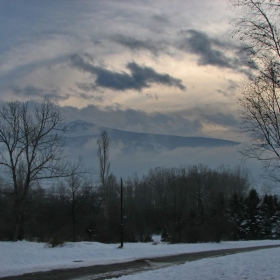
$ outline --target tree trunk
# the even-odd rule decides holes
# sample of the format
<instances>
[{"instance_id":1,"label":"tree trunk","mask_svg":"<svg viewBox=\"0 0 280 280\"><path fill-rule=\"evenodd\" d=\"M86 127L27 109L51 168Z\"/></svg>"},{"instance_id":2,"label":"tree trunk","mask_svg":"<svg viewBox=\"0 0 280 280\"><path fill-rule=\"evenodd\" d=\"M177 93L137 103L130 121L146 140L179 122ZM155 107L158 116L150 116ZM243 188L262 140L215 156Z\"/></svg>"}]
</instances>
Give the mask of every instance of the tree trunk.
<instances>
[{"instance_id":1,"label":"tree trunk","mask_svg":"<svg viewBox=\"0 0 280 280\"><path fill-rule=\"evenodd\" d=\"M17 198L16 197L14 204L14 209L15 225L13 237L13 241L15 242L23 239L23 227L24 209L24 201L21 201Z\"/></svg>"},{"instance_id":2,"label":"tree trunk","mask_svg":"<svg viewBox=\"0 0 280 280\"><path fill-rule=\"evenodd\" d=\"M16 223L14 231L13 240L15 242L19 240L22 240L23 238L23 224L22 226L23 220L23 214L19 214L16 219Z\"/></svg>"},{"instance_id":3,"label":"tree trunk","mask_svg":"<svg viewBox=\"0 0 280 280\"><path fill-rule=\"evenodd\" d=\"M71 211L72 213L71 212L72 216L72 228L73 238L73 242L76 242L76 221L75 202L73 202Z\"/></svg>"}]
</instances>

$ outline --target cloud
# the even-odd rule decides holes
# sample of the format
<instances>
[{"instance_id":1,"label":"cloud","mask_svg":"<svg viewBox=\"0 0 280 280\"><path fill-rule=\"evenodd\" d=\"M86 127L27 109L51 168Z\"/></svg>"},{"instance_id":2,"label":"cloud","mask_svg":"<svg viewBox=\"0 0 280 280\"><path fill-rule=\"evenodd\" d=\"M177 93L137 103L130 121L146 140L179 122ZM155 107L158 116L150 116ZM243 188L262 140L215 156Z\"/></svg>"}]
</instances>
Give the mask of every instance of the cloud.
<instances>
[{"instance_id":1,"label":"cloud","mask_svg":"<svg viewBox=\"0 0 280 280\"><path fill-rule=\"evenodd\" d=\"M89 94L83 93L81 93L77 95L79 96L79 97L86 100L94 100L98 102L103 102L104 100L104 96L102 94L96 95Z\"/></svg>"},{"instance_id":2,"label":"cloud","mask_svg":"<svg viewBox=\"0 0 280 280\"><path fill-rule=\"evenodd\" d=\"M159 55L157 54L162 51L166 51L167 48L167 44L163 41L154 41L149 39L145 40L140 40L133 37L120 35L116 35L111 39L115 42L119 44L128 48L133 51L141 50L145 50L150 51L150 52L155 55Z\"/></svg>"},{"instance_id":3,"label":"cloud","mask_svg":"<svg viewBox=\"0 0 280 280\"><path fill-rule=\"evenodd\" d=\"M235 92L236 90L239 86L240 85L236 82L230 79L228 79L229 84L228 89L230 91L231 91Z\"/></svg>"},{"instance_id":4,"label":"cloud","mask_svg":"<svg viewBox=\"0 0 280 280\"><path fill-rule=\"evenodd\" d=\"M220 113L221 112L213 114L207 113L202 113L201 115L204 119L205 122L211 123L213 124L237 128L240 122L239 121L234 115L230 114Z\"/></svg>"},{"instance_id":5,"label":"cloud","mask_svg":"<svg viewBox=\"0 0 280 280\"><path fill-rule=\"evenodd\" d=\"M229 46L225 44L216 39L212 39L206 34L200 31L191 29L186 31L181 31L181 34L187 36L180 42L178 46L181 50L195 54L199 56L198 65L212 65L221 67L226 68L236 68L231 58L227 57L221 49L229 48L227 47Z\"/></svg>"},{"instance_id":6,"label":"cloud","mask_svg":"<svg viewBox=\"0 0 280 280\"><path fill-rule=\"evenodd\" d=\"M76 84L78 88L82 90L87 92L94 91L98 91L98 90L97 86L93 83L86 83L82 82L82 83L77 82Z\"/></svg>"},{"instance_id":7,"label":"cloud","mask_svg":"<svg viewBox=\"0 0 280 280\"><path fill-rule=\"evenodd\" d=\"M95 83L91 85L93 90L97 87L101 87L119 91L132 90L136 90L140 91L145 88L150 88L153 83L171 87L176 87L181 90L185 90L186 88L182 83L182 81L173 77L168 74L163 74L156 72L152 67L141 66L134 62L127 63L126 68L130 71L131 75L125 72L118 72L112 71L100 66L96 66L93 64L87 62L80 56L76 54L71 56L71 60L72 66L82 71L90 73L95 76Z\"/></svg>"},{"instance_id":8,"label":"cloud","mask_svg":"<svg viewBox=\"0 0 280 280\"><path fill-rule=\"evenodd\" d=\"M217 92L218 92L225 96L226 97L231 97L236 95L236 90L238 89L239 85L234 81L230 79L227 79L228 83L228 86L224 89L218 89Z\"/></svg>"},{"instance_id":9,"label":"cloud","mask_svg":"<svg viewBox=\"0 0 280 280\"><path fill-rule=\"evenodd\" d=\"M60 90L59 88L49 89L44 89L40 88L30 85L27 86L22 88L18 86L15 86L11 87L12 90L15 95L23 97L32 98L37 98L41 99L47 97L51 99L52 100L58 101L67 100L70 96L70 94L66 94L62 95Z\"/></svg>"},{"instance_id":10,"label":"cloud","mask_svg":"<svg viewBox=\"0 0 280 280\"><path fill-rule=\"evenodd\" d=\"M152 19L161 24L165 24L170 22L167 15L161 14L156 14L152 16Z\"/></svg>"},{"instance_id":11,"label":"cloud","mask_svg":"<svg viewBox=\"0 0 280 280\"><path fill-rule=\"evenodd\" d=\"M240 141L240 136L237 132L239 131L240 123L236 110L231 108L230 104L218 102L215 104L205 104L179 111L178 114L180 114L183 118L187 119L196 120L200 122L203 126L201 135L211 137L232 140Z\"/></svg>"},{"instance_id":12,"label":"cloud","mask_svg":"<svg viewBox=\"0 0 280 280\"><path fill-rule=\"evenodd\" d=\"M245 74L249 79L252 78L252 71L248 64L248 57L244 57L241 51L243 45L238 45L231 42L220 40L216 38L211 37L204 32L192 29L187 30L181 30L178 34L184 37L177 42L177 47L181 50L198 56L198 60L197 64L202 66L207 65L218 66L216 67L232 69L241 73Z\"/></svg>"}]
</instances>

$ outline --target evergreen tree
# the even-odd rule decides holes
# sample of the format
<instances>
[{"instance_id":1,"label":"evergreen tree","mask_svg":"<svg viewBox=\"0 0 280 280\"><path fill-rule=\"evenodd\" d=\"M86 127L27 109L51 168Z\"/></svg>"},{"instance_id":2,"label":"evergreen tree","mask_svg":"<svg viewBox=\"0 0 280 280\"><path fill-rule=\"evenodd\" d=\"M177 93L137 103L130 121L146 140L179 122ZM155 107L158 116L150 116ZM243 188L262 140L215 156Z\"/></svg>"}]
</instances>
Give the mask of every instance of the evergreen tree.
<instances>
[{"instance_id":1,"label":"evergreen tree","mask_svg":"<svg viewBox=\"0 0 280 280\"><path fill-rule=\"evenodd\" d=\"M261 223L261 214L259 205L260 201L260 199L255 189L251 189L247 197L245 198L244 203L244 218L241 224L240 225L240 229L243 234L244 234L244 239L247 240L254 240L259 239L260 235Z\"/></svg>"},{"instance_id":2,"label":"evergreen tree","mask_svg":"<svg viewBox=\"0 0 280 280\"><path fill-rule=\"evenodd\" d=\"M243 227L241 226L244 220L244 200L242 196L237 194L238 193L234 193L230 199L229 203L228 212L228 219L230 226L230 228L229 239L234 240L241 240L245 239L246 235L244 232Z\"/></svg>"}]
</instances>

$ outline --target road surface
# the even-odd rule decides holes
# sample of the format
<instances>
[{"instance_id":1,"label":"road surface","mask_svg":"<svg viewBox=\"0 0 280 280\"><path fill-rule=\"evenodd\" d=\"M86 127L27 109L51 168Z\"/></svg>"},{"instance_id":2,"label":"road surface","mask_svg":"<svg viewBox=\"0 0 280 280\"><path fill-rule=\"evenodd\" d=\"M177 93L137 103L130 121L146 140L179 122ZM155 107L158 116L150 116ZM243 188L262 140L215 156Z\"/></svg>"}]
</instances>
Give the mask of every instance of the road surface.
<instances>
[{"instance_id":1,"label":"road surface","mask_svg":"<svg viewBox=\"0 0 280 280\"><path fill-rule=\"evenodd\" d=\"M0 278L2 280L66 280L72 279L95 280L108 279L125 275L133 274L149 270L157 269L173 265L182 264L189 261L194 261L210 257L216 257L245 252L280 247L280 245L270 245L264 246L234 249L227 249L192 253L188 253L170 256L140 259L124 263L102 265L98 265L87 267L64 269L58 269L45 272L40 272L30 273L18 276L12 276Z\"/></svg>"}]
</instances>

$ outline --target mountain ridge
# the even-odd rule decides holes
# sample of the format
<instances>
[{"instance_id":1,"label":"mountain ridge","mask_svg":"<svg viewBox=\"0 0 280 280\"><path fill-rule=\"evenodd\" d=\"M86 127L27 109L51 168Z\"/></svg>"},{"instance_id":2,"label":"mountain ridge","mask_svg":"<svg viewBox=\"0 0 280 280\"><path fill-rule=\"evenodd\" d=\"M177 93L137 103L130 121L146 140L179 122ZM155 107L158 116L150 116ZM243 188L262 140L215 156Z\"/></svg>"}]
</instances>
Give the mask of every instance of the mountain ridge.
<instances>
[{"instance_id":1,"label":"mountain ridge","mask_svg":"<svg viewBox=\"0 0 280 280\"><path fill-rule=\"evenodd\" d=\"M124 146L123 150L127 152L137 149L137 150L142 149L146 151L155 149L158 150L172 150L183 147L205 147L209 148L213 147L232 146L240 145L240 142L216 138L196 136L182 136L159 134L151 133L135 132L99 126L93 123L79 120L67 123L66 125L68 132L66 138L65 136L67 146L84 146L88 141L97 139L100 135L101 131L107 131L112 143L117 143L121 142Z\"/></svg>"}]
</instances>

